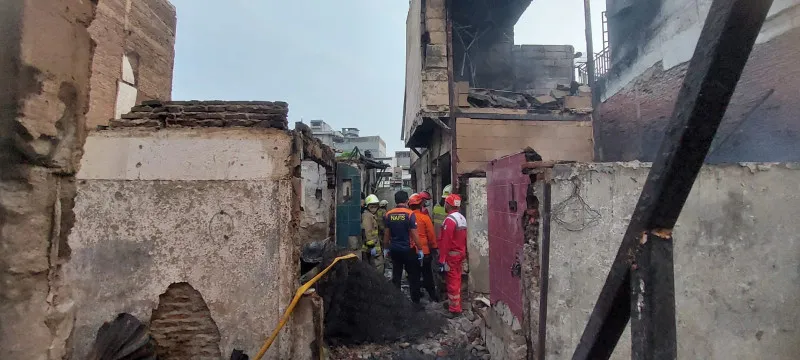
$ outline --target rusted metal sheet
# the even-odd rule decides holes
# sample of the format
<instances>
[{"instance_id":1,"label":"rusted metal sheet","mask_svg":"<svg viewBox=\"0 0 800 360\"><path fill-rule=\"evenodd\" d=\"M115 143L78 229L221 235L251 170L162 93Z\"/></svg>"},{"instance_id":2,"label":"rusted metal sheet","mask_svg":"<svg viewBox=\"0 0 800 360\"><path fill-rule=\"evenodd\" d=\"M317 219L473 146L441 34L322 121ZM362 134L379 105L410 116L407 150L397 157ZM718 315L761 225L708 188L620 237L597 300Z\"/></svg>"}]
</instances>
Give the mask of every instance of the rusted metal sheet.
<instances>
[{"instance_id":1,"label":"rusted metal sheet","mask_svg":"<svg viewBox=\"0 0 800 360\"><path fill-rule=\"evenodd\" d=\"M530 177L520 172L521 164L525 162L525 153L520 153L491 161L487 170L487 195L491 300L493 304L501 301L509 306L511 312L521 320L523 318L521 285L519 275L514 269L519 269L524 240L523 216L526 209L526 195Z\"/></svg>"}]
</instances>

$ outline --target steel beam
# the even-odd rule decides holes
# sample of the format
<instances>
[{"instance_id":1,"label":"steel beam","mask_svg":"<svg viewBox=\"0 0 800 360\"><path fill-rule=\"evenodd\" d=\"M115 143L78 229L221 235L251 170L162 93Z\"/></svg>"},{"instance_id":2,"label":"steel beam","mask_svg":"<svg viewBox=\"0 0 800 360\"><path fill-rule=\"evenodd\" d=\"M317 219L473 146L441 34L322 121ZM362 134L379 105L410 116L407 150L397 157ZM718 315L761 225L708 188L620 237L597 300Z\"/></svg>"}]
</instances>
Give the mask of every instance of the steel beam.
<instances>
[{"instance_id":1,"label":"steel beam","mask_svg":"<svg viewBox=\"0 0 800 360\"><path fill-rule=\"evenodd\" d=\"M572 360L609 359L630 315L619 314L619 309L630 303L631 267L636 261L636 249L645 233L671 233L718 128L771 4L772 0L714 0L709 11L696 48L691 60L661 147L654 162L619 249ZM652 334L675 332L674 308L671 321L664 320L671 315L662 306L674 306L674 296L671 304L652 303L649 312L651 320L641 324L642 330ZM634 359L674 359L675 340L673 336L667 341L646 341L633 352ZM671 269L671 252L662 251L649 254L648 262L668 262ZM652 284L657 286L674 285L671 281L658 281ZM653 276L664 276L667 267L663 267ZM665 294L667 290L663 288L655 291ZM639 331L634 337L643 336Z\"/></svg>"}]
</instances>

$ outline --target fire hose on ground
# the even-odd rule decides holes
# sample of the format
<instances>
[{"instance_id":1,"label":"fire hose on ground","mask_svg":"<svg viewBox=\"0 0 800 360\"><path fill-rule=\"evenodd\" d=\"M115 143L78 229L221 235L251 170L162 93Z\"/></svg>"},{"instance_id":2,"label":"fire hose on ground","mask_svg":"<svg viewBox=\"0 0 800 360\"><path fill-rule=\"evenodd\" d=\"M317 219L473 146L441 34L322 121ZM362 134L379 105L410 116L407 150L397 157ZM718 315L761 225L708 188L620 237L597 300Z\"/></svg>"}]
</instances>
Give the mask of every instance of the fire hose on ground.
<instances>
[{"instance_id":1,"label":"fire hose on ground","mask_svg":"<svg viewBox=\"0 0 800 360\"><path fill-rule=\"evenodd\" d=\"M273 343L282 328L283 328L290 318L293 311L300 299L307 290L320 279L330 270L331 270L336 263L342 260L357 258L358 257L352 253L335 258L331 264L309 281L298 288L294 297L285 311L279 323L272 333L267 339L253 359L256 360L260 360Z\"/></svg>"}]
</instances>

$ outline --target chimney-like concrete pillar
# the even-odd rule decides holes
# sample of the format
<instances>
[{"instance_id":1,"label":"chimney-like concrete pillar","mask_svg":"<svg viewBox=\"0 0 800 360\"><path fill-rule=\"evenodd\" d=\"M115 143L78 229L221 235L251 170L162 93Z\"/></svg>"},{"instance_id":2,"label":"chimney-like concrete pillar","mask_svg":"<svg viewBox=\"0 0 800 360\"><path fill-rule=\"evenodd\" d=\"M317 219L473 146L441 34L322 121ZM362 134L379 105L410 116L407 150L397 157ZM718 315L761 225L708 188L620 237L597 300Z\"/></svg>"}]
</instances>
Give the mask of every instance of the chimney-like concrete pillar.
<instances>
[{"instance_id":1,"label":"chimney-like concrete pillar","mask_svg":"<svg viewBox=\"0 0 800 360\"><path fill-rule=\"evenodd\" d=\"M61 359L65 355L74 317L70 298L60 279L60 266L69 259L70 253L66 239L72 225L72 213L74 178L85 136L85 114L88 107L90 71L94 46L87 29L94 17L96 0L5 0L0 3L0 78L0 359Z\"/></svg>"}]
</instances>

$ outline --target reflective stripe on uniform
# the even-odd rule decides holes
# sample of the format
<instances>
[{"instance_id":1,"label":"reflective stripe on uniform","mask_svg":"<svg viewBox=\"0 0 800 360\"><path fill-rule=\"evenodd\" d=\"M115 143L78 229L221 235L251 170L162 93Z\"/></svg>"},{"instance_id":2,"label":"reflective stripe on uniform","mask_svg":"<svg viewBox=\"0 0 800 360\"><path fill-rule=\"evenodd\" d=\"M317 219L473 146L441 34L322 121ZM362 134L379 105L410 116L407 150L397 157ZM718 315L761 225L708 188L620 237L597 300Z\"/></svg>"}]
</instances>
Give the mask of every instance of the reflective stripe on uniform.
<instances>
[{"instance_id":1,"label":"reflective stripe on uniform","mask_svg":"<svg viewBox=\"0 0 800 360\"><path fill-rule=\"evenodd\" d=\"M465 217L461 214L457 212L453 212L446 217L456 223L456 230L463 230L467 229L467 225Z\"/></svg>"}]
</instances>

